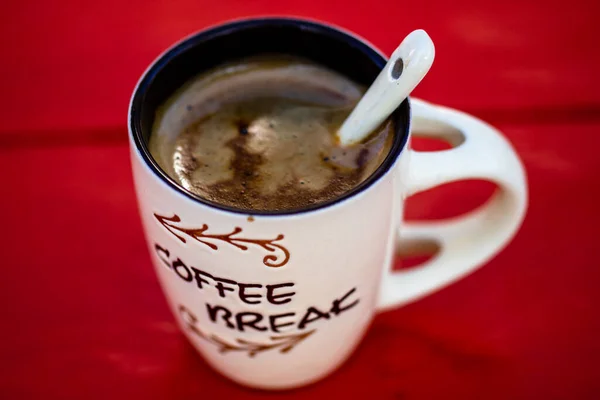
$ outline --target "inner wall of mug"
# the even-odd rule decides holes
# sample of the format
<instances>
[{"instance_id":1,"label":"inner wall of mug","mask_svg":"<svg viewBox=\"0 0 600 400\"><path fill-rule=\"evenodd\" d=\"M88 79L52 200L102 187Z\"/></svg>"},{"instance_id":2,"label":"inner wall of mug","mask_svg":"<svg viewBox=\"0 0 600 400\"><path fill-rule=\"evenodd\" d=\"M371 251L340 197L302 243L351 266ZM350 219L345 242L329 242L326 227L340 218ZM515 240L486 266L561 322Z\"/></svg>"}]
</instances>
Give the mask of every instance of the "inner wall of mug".
<instances>
[{"instance_id":1,"label":"inner wall of mug","mask_svg":"<svg viewBox=\"0 0 600 400\"><path fill-rule=\"evenodd\" d=\"M330 68L365 86L370 86L387 62L377 51L355 37L323 24L295 19L266 18L240 21L227 24L195 34L174 46L162 55L148 70L138 85L132 99L130 113L131 132L135 143L147 164L168 184L190 198L213 207L232 212L259 215L272 215L293 214L326 207L348 198L367 188L389 170L401 152L408 138L409 104L405 100L392 114L396 130L393 144L385 160L371 176L353 189L336 199L296 210L274 211L257 211L238 209L214 203L185 190L159 167L150 154L148 145L157 109L181 86L196 75L226 62L264 53L283 53L305 58Z\"/></svg>"}]
</instances>

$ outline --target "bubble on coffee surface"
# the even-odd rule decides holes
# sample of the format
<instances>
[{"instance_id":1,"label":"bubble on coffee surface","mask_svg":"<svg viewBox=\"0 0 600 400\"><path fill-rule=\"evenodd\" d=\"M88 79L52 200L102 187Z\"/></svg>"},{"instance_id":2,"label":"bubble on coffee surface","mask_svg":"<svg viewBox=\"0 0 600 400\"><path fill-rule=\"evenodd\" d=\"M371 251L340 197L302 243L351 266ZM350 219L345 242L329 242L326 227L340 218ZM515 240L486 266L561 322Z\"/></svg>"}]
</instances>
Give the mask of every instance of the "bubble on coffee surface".
<instances>
[{"instance_id":1,"label":"bubble on coffee surface","mask_svg":"<svg viewBox=\"0 0 600 400\"><path fill-rule=\"evenodd\" d=\"M335 132L364 92L365 88L332 71L307 61L285 57L251 59L228 65L198 76L173 95L157 114L150 142L150 151L162 169L186 189L210 201L243 210L277 211L296 209L324 202L341 196L366 179L381 164L391 145L393 130L391 122L386 122L363 143L345 149L336 145Z\"/></svg>"}]
</instances>

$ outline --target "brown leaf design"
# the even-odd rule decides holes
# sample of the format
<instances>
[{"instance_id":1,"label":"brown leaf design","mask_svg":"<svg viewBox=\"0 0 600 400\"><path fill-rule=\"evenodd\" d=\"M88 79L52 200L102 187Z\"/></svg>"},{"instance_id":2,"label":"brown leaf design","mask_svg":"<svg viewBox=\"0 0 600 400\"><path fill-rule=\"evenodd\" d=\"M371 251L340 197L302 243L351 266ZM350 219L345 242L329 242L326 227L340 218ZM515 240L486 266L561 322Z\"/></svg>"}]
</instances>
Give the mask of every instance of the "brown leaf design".
<instances>
[{"instance_id":1,"label":"brown leaf design","mask_svg":"<svg viewBox=\"0 0 600 400\"><path fill-rule=\"evenodd\" d=\"M197 321L197 317L190 312L185 306L179 306L179 311L188 329L197 336L214 344L218 347L218 351L224 354L230 352L246 352L249 357L253 357L260 353L271 350L278 349L280 353L284 354L289 352L297 345L314 333L316 330L309 331L296 334L273 336L269 337L270 342L266 343L260 343L243 339L235 339L235 343L231 343L213 334L207 334L201 331L196 325Z\"/></svg>"},{"instance_id":2,"label":"brown leaf design","mask_svg":"<svg viewBox=\"0 0 600 400\"><path fill-rule=\"evenodd\" d=\"M231 233L223 234L211 234L207 233L209 227L204 223L201 228L187 228L176 225L182 220L176 213L171 217L162 216L154 212L154 216L162 226L182 242L186 243L186 237L189 237L207 246L213 250L218 250L218 246L213 241L220 241L233 246L243 251L247 250L249 245L256 245L271 253L281 252L283 254L271 254L264 256L263 263L269 267L280 267L284 265L289 261L290 255L289 251L282 245L279 242L284 239L284 235L280 234L274 239L250 239L236 236L244 231L239 227L235 227Z\"/></svg>"}]
</instances>

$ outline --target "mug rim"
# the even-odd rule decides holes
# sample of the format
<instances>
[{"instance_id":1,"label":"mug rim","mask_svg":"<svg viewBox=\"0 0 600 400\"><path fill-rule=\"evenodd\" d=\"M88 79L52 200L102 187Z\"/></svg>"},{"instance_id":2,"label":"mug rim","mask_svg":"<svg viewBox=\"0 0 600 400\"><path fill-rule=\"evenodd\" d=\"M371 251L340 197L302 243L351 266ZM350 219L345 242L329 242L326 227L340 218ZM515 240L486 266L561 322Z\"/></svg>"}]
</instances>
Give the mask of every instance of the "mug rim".
<instances>
[{"instance_id":1,"label":"mug rim","mask_svg":"<svg viewBox=\"0 0 600 400\"><path fill-rule=\"evenodd\" d=\"M167 48L149 65L140 78L133 91L128 110L128 124L129 134L139 154L149 168L164 183L178 193L195 202L219 210L241 215L266 216L292 216L321 210L349 200L364 192L387 174L396 163L408 141L411 121L411 104L408 96L396 109L393 114L399 113L397 120L405 122L401 125L396 123L392 146L382 163L362 182L342 195L323 202L294 209L280 210L252 210L232 207L208 200L183 188L161 168L151 154L141 126L141 115L144 104L144 98L151 85L154 78L165 66L179 55L199 44L217 37L259 26L272 25L294 26L349 43L365 55L381 70L388 60L376 47L363 38L352 32L332 24L303 18L270 16L271 17L253 17L226 21L203 29L183 38Z\"/></svg>"}]
</instances>

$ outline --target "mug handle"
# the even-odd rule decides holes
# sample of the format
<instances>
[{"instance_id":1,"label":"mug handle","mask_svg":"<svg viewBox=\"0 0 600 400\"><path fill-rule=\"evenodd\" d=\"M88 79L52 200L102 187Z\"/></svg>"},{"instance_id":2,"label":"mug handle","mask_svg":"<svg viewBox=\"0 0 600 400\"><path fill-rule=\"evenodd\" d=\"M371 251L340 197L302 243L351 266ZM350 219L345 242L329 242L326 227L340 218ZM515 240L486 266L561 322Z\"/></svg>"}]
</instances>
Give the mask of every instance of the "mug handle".
<instances>
[{"instance_id":1,"label":"mug handle","mask_svg":"<svg viewBox=\"0 0 600 400\"><path fill-rule=\"evenodd\" d=\"M476 269L500 251L516 233L524 217L527 205L527 187L524 169L517 155L510 144L500 132L481 120L457 110L430 104L418 99L411 99L413 128L420 136L444 139L457 147L448 150L428 152L410 150L408 172L408 196L445 183L466 179L485 179L497 183L498 190L486 204L467 214L447 220L415 223L404 223L399 230L399 242L427 240L437 242L440 247L439 252L427 262L411 270L386 272L381 286L378 309L384 310L399 306L427 295L463 277Z\"/></svg>"}]
</instances>

